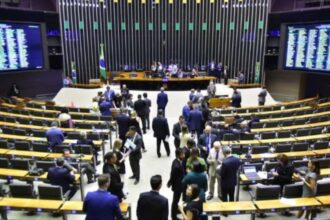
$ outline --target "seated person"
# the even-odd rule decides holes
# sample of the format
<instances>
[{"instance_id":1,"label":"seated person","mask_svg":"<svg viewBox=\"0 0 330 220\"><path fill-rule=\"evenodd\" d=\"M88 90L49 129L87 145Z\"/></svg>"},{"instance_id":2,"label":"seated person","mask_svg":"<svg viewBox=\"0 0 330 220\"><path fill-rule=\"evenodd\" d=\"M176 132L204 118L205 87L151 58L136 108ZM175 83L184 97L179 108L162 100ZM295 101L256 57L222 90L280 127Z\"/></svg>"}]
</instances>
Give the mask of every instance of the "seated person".
<instances>
[{"instance_id":1,"label":"seated person","mask_svg":"<svg viewBox=\"0 0 330 220\"><path fill-rule=\"evenodd\" d=\"M73 128L73 122L70 114L69 113L68 109L66 108L65 108L61 110L61 112L58 117L60 123L60 127L65 128Z\"/></svg>"},{"instance_id":2,"label":"seated person","mask_svg":"<svg viewBox=\"0 0 330 220\"><path fill-rule=\"evenodd\" d=\"M81 171L84 170L87 176L88 180L88 184L93 183L96 181L97 175L95 170L92 165L88 162L87 161L83 161L79 162L78 161L79 159L79 155L72 155L69 149L65 149L63 152L64 163L64 167L68 169L70 171L74 171L72 172L77 173L77 170L69 163L76 163L78 162L81 170Z\"/></svg>"},{"instance_id":3,"label":"seated person","mask_svg":"<svg viewBox=\"0 0 330 220\"><path fill-rule=\"evenodd\" d=\"M251 119L248 124L249 127L252 128L253 124L261 122L260 121L260 119L254 114L252 114L251 117Z\"/></svg>"},{"instance_id":4,"label":"seated person","mask_svg":"<svg viewBox=\"0 0 330 220\"><path fill-rule=\"evenodd\" d=\"M65 194L69 191L68 199L70 200L74 195L76 193L77 189L73 184L75 183L75 176L72 171L70 171L66 168L64 168L64 162L65 162L63 158L58 158L56 161L56 166L48 169L47 179L48 179L51 185L54 185L61 186L63 194Z\"/></svg>"},{"instance_id":5,"label":"seated person","mask_svg":"<svg viewBox=\"0 0 330 220\"><path fill-rule=\"evenodd\" d=\"M191 78L198 77L199 75L199 73L197 69L195 68L193 68L191 74Z\"/></svg>"},{"instance_id":6,"label":"seated person","mask_svg":"<svg viewBox=\"0 0 330 220\"><path fill-rule=\"evenodd\" d=\"M83 132L80 132L80 138L81 139L77 140L77 144L80 145L88 145L92 146L94 158L96 162L97 165L100 164L100 161L98 161L98 152L99 148L94 145L93 140L87 138L87 133L85 131L81 131Z\"/></svg>"},{"instance_id":7,"label":"seated person","mask_svg":"<svg viewBox=\"0 0 330 220\"><path fill-rule=\"evenodd\" d=\"M294 172L294 168L290 162L289 161L288 157L284 154L280 154L277 158L279 165L273 170L271 172L274 177L273 181L271 181L271 184L280 185L281 187L282 190L284 186L284 185L292 183L292 177Z\"/></svg>"},{"instance_id":8,"label":"seated person","mask_svg":"<svg viewBox=\"0 0 330 220\"><path fill-rule=\"evenodd\" d=\"M186 194L188 199L188 202L183 204L179 206L179 209L183 217L183 220L196 220L200 219L200 216L203 211L203 203L199 197L200 191L200 190L197 184L191 184L190 186L189 184L186 190Z\"/></svg>"},{"instance_id":9,"label":"seated person","mask_svg":"<svg viewBox=\"0 0 330 220\"><path fill-rule=\"evenodd\" d=\"M53 148L57 145L61 145L64 141L64 132L59 128L58 127L58 122L54 121L51 124L51 128L46 131L46 136L48 143L50 149L53 150Z\"/></svg>"}]
</instances>

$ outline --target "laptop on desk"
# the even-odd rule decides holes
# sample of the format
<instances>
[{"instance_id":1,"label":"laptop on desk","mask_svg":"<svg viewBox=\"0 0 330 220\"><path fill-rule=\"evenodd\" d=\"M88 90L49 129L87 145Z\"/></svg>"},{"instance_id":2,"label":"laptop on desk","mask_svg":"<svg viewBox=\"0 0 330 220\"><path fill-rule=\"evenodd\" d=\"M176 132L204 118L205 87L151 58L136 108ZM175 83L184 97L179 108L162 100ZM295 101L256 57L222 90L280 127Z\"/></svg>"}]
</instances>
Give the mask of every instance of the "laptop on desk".
<instances>
[{"instance_id":1,"label":"laptop on desk","mask_svg":"<svg viewBox=\"0 0 330 220\"><path fill-rule=\"evenodd\" d=\"M244 166L243 169L244 173L248 180L259 180L261 179L258 174L255 166Z\"/></svg>"}]
</instances>

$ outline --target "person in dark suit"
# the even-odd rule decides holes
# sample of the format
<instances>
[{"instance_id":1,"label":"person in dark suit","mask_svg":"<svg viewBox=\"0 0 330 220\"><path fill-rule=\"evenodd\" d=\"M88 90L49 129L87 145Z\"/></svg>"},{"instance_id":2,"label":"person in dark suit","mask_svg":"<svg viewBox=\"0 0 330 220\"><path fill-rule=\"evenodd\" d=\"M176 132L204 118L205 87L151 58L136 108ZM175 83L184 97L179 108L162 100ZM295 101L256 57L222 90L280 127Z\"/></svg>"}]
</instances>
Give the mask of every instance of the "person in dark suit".
<instances>
[{"instance_id":1,"label":"person in dark suit","mask_svg":"<svg viewBox=\"0 0 330 220\"><path fill-rule=\"evenodd\" d=\"M69 200L73 197L77 190L77 188L73 185L75 182L75 177L73 173L73 171L70 171L66 168L64 168L64 162L65 162L63 158L58 158L56 161L56 166L54 167L50 167L48 170L47 178L52 186L53 185L61 186L63 194L67 193L70 189L69 195L68 196Z\"/></svg>"},{"instance_id":2,"label":"person in dark suit","mask_svg":"<svg viewBox=\"0 0 330 220\"><path fill-rule=\"evenodd\" d=\"M64 141L64 133L58 126L58 122L54 121L51 123L51 127L50 129L46 131L46 136L48 143L49 146L51 150L57 145L61 145Z\"/></svg>"},{"instance_id":3,"label":"person in dark suit","mask_svg":"<svg viewBox=\"0 0 330 220\"><path fill-rule=\"evenodd\" d=\"M232 155L231 154L231 148L227 147L223 148L223 153L225 158L223 162L220 170L221 186L222 202L227 202L229 196L229 201L234 201L234 197L235 187L237 184L237 172L241 164L240 160Z\"/></svg>"},{"instance_id":4,"label":"person in dark suit","mask_svg":"<svg viewBox=\"0 0 330 220\"><path fill-rule=\"evenodd\" d=\"M213 147L214 142L217 140L217 135L213 134L212 131L212 127L209 125L207 125L204 130L204 133L199 137L198 142L198 147L200 148L201 152L201 157L205 159L206 160L212 147Z\"/></svg>"},{"instance_id":5,"label":"person in dark suit","mask_svg":"<svg viewBox=\"0 0 330 220\"><path fill-rule=\"evenodd\" d=\"M83 210L86 214L86 220L105 220L103 219L112 220L123 220L124 218L120 210L118 198L107 191L110 185L110 180L109 175L100 175L98 178L99 189L93 192L88 192L88 193L84 200L83 206Z\"/></svg>"},{"instance_id":6,"label":"person in dark suit","mask_svg":"<svg viewBox=\"0 0 330 220\"><path fill-rule=\"evenodd\" d=\"M146 132L146 118L145 120L146 112L146 108L147 108L146 104L144 100L142 100L142 96L140 95L138 95L138 100L134 102L134 109L139 117L140 117L142 124L142 128L144 135Z\"/></svg>"},{"instance_id":7,"label":"person in dark suit","mask_svg":"<svg viewBox=\"0 0 330 220\"><path fill-rule=\"evenodd\" d=\"M170 134L169 130L169 126L166 118L163 117L163 112L160 108L158 111L158 116L153 119L152 126L154 134L154 138L155 136L157 140L157 153L158 157L161 157L160 148L161 142L163 142L168 156L170 155L170 149L168 141L168 140L165 139L168 138Z\"/></svg>"},{"instance_id":8,"label":"person in dark suit","mask_svg":"<svg viewBox=\"0 0 330 220\"><path fill-rule=\"evenodd\" d=\"M183 125L185 125L185 121L183 116L180 116L178 122L174 124L172 132L172 136L174 137L174 142L175 148L179 148L180 144L180 136L181 130Z\"/></svg>"},{"instance_id":9,"label":"person in dark suit","mask_svg":"<svg viewBox=\"0 0 330 220\"><path fill-rule=\"evenodd\" d=\"M147 93L143 93L144 101L146 104L146 110L145 117L146 123L145 121L146 127L149 131L150 127L150 115L151 101L148 97Z\"/></svg>"},{"instance_id":10,"label":"person in dark suit","mask_svg":"<svg viewBox=\"0 0 330 220\"><path fill-rule=\"evenodd\" d=\"M188 123L190 111L194 110L193 109L193 105L192 101L188 101L187 105L184 106L182 110L182 114L185 120L185 122L189 128L189 121Z\"/></svg>"},{"instance_id":11,"label":"person in dark suit","mask_svg":"<svg viewBox=\"0 0 330 220\"><path fill-rule=\"evenodd\" d=\"M181 183L183 178L185 174L185 170L184 166L183 161L185 155L183 149L179 148L177 148L175 152L176 156L172 163L170 175L170 179L168 181L167 185L170 189L171 186L173 192L173 196L171 208L171 214L172 220L177 220L178 208L178 204L180 200L181 194L183 189Z\"/></svg>"},{"instance_id":12,"label":"person in dark suit","mask_svg":"<svg viewBox=\"0 0 330 220\"><path fill-rule=\"evenodd\" d=\"M245 82L245 77L244 73L240 70L238 74L238 83L240 84L244 84Z\"/></svg>"},{"instance_id":13,"label":"person in dark suit","mask_svg":"<svg viewBox=\"0 0 330 220\"><path fill-rule=\"evenodd\" d=\"M115 95L114 89L113 91L110 87L111 86L107 86L106 89L106 90L103 95L108 102L112 103L113 99Z\"/></svg>"},{"instance_id":14,"label":"person in dark suit","mask_svg":"<svg viewBox=\"0 0 330 220\"><path fill-rule=\"evenodd\" d=\"M241 107L241 93L238 91L237 90L235 87L234 90L231 100L233 102L231 103L232 107L239 108Z\"/></svg>"},{"instance_id":15,"label":"person in dark suit","mask_svg":"<svg viewBox=\"0 0 330 220\"><path fill-rule=\"evenodd\" d=\"M162 184L162 179L160 175L156 175L151 177L150 182L152 190L153 191L141 193L138 200L137 209L137 216L138 220L167 220L168 218L168 199L158 193L161 188Z\"/></svg>"},{"instance_id":16,"label":"person in dark suit","mask_svg":"<svg viewBox=\"0 0 330 220\"><path fill-rule=\"evenodd\" d=\"M164 88L162 87L161 86L160 93L158 93L157 98L157 103L158 109L162 109L164 114L165 117L165 109L168 102L168 97L166 93L164 92Z\"/></svg>"},{"instance_id":17,"label":"person in dark suit","mask_svg":"<svg viewBox=\"0 0 330 220\"><path fill-rule=\"evenodd\" d=\"M230 75L229 71L228 66L225 66L223 71L223 75L224 83L226 86L228 84L228 80L230 76Z\"/></svg>"},{"instance_id":18,"label":"person in dark suit","mask_svg":"<svg viewBox=\"0 0 330 220\"><path fill-rule=\"evenodd\" d=\"M9 92L8 93L8 97L20 97L20 90L16 83L13 83L11 87L10 88Z\"/></svg>"},{"instance_id":19,"label":"person in dark suit","mask_svg":"<svg viewBox=\"0 0 330 220\"><path fill-rule=\"evenodd\" d=\"M104 99L102 100L101 101L99 107L101 115L104 116L111 116L111 111L110 109L112 106L111 102L105 99Z\"/></svg>"},{"instance_id":20,"label":"person in dark suit","mask_svg":"<svg viewBox=\"0 0 330 220\"><path fill-rule=\"evenodd\" d=\"M117 160L117 156L115 152L108 152L104 157L103 174L109 174L110 176L110 185L108 189L108 191L112 194L117 196L119 200L120 203L125 196L123 192L123 187L124 185L122 181L121 180L120 174L118 172L116 166Z\"/></svg>"},{"instance_id":21,"label":"person in dark suit","mask_svg":"<svg viewBox=\"0 0 330 220\"><path fill-rule=\"evenodd\" d=\"M198 108L195 104L193 111L190 111L188 119L189 128L190 132L195 133L197 133L198 138L199 137L203 130L203 121L204 121L202 113Z\"/></svg>"},{"instance_id":22,"label":"person in dark suit","mask_svg":"<svg viewBox=\"0 0 330 220\"><path fill-rule=\"evenodd\" d=\"M135 126L136 128L137 133L141 136L142 140L142 148L143 152L146 152L147 151L145 147L145 144L144 144L142 131L140 125L140 119L137 115L135 111L132 111L130 116L129 127L131 126Z\"/></svg>"},{"instance_id":23,"label":"person in dark suit","mask_svg":"<svg viewBox=\"0 0 330 220\"><path fill-rule=\"evenodd\" d=\"M116 121L118 126L118 130L119 138L124 141L126 137L126 134L129 128L130 124L130 119L128 115L124 113L124 109L122 109L121 108L120 113L116 118Z\"/></svg>"},{"instance_id":24,"label":"person in dark suit","mask_svg":"<svg viewBox=\"0 0 330 220\"><path fill-rule=\"evenodd\" d=\"M121 94L123 101L123 107L127 107L127 101L129 98L129 90L126 85L127 84L123 84L121 90Z\"/></svg>"},{"instance_id":25,"label":"person in dark suit","mask_svg":"<svg viewBox=\"0 0 330 220\"><path fill-rule=\"evenodd\" d=\"M284 154L281 154L277 157L279 164L272 172L272 176L273 174L274 178L271 182L271 184L280 185L281 189L283 189L284 185L292 183L292 177L294 172L294 168L290 162L289 161L288 157Z\"/></svg>"},{"instance_id":26,"label":"person in dark suit","mask_svg":"<svg viewBox=\"0 0 330 220\"><path fill-rule=\"evenodd\" d=\"M140 177L140 160L142 157L141 149L143 144L142 137L138 134L135 126L130 126L127 136L127 138L126 143L128 139L132 144L133 142L133 146L129 144L126 147L130 149L129 160L130 164L133 175L130 177L128 178L132 179L135 179L134 185L135 183L135 185L139 183Z\"/></svg>"}]
</instances>

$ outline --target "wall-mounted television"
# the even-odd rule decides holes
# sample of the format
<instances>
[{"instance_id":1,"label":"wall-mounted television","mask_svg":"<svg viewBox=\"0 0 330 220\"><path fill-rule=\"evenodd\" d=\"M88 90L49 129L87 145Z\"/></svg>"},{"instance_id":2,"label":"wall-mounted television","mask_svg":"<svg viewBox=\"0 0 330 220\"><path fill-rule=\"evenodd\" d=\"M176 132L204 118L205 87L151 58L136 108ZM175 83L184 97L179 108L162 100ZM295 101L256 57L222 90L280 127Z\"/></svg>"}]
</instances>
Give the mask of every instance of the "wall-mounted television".
<instances>
[{"instance_id":1,"label":"wall-mounted television","mask_svg":"<svg viewBox=\"0 0 330 220\"><path fill-rule=\"evenodd\" d=\"M44 40L43 25L39 23L19 23L14 22L0 21L0 72L7 72L30 70L41 70L46 68L46 60L44 56L44 48L43 44Z\"/></svg>"},{"instance_id":2,"label":"wall-mounted television","mask_svg":"<svg viewBox=\"0 0 330 220\"><path fill-rule=\"evenodd\" d=\"M285 25L284 55L282 60L284 69L295 70L313 71L324 72L330 72L330 22L328 23L321 23L299 24L289 24Z\"/></svg>"}]
</instances>

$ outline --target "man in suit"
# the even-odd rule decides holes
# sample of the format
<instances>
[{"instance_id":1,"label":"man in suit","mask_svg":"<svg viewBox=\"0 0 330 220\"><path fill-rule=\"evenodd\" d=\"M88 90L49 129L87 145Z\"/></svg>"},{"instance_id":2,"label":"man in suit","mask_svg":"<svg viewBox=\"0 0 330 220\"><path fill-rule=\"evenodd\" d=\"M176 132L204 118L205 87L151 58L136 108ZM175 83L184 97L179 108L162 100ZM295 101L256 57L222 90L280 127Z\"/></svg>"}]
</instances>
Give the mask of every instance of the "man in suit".
<instances>
[{"instance_id":1,"label":"man in suit","mask_svg":"<svg viewBox=\"0 0 330 220\"><path fill-rule=\"evenodd\" d=\"M245 82L245 77L244 73L240 70L238 76L238 83L240 84L244 84Z\"/></svg>"},{"instance_id":2,"label":"man in suit","mask_svg":"<svg viewBox=\"0 0 330 220\"><path fill-rule=\"evenodd\" d=\"M258 103L261 107L262 106L265 104L267 93L266 87L264 86L263 85L262 89L258 95Z\"/></svg>"},{"instance_id":3,"label":"man in suit","mask_svg":"<svg viewBox=\"0 0 330 220\"><path fill-rule=\"evenodd\" d=\"M116 118L116 120L118 127L119 138L123 141L125 140L127 131L129 130L130 120L129 116L126 113L125 115L124 109L120 109L120 113Z\"/></svg>"},{"instance_id":4,"label":"man in suit","mask_svg":"<svg viewBox=\"0 0 330 220\"><path fill-rule=\"evenodd\" d=\"M146 127L149 131L150 127L150 115L151 101L148 97L147 93L143 93L144 101L146 104L146 110L145 117L146 123L145 121Z\"/></svg>"},{"instance_id":5,"label":"man in suit","mask_svg":"<svg viewBox=\"0 0 330 220\"><path fill-rule=\"evenodd\" d=\"M48 143L49 147L53 150L53 148L57 145L61 145L64 141L64 132L59 128L58 127L58 122L54 121L51 123L51 127L50 129L46 131L46 136Z\"/></svg>"},{"instance_id":6,"label":"man in suit","mask_svg":"<svg viewBox=\"0 0 330 220\"><path fill-rule=\"evenodd\" d=\"M130 150L129 159L130 164L133 175L130 177L128 178L133 179L135 179L134 185L135 183L135 185L139 183L140 177L140 160L142 157L141 149L142 147L143 141L141 135L140 136L137 132L137 128L134 126L130 126L128 131L126 143L124 144L126 145L128 139L130 143L133 143L133 147L131 144L129 144L126 147Z\"/></svg>"},{"instance_id":7,"label":"man in suit","mask_svg":"<svg viewBox=\"0 0 330 220\"><path fill-rule=\"evenodd\" d=\"M106 90L103 95L108 102L112 103L113 99L115 95L114 89L113 91L110 87L111 86L107 86L106 89Z\"/></svg>"},{"instance_id":8,"label":"man in suit","mask_svg":"<svg viewBox=\"0 0 330 220\"><path fill-rule=\"evenodd\" d=\"M224 158L224 156L222 152L221 145L219 141L215 141L211 150L207 158L207 162L209 166L208 175L209 173L209 194L207 198L207 200L211 200L213 198L214 194L214 185L217 180L217 184L218 188L217 187L218 198L221 199L221 186L219 173L215 172L220 169L221 164Z\"/></svg>"},{"instance_id":9,"label":"man in suit","mask_svg":"<svg viewBox=\"0 0 330 220\"><path fill-rule=\"evenodd\" d=\"M98 180L99 190L92 192L88 192L88 193L84 200L83 206L83 210L86 214L86 220L105 220L103 219L112 220L116 220L114 219L122 220L124 219L119 206L119 202L118 198L107 191L110 185L110 180L109 175L99 175Z\"/></svg>"},{"instance_id":10,"label":"man in suit","mask_svg":"<svg viewBox=\"0 0 330 220\"><path fill-rule=\"evenodd\" d=\"M134 109L139 117L141 118L142 125L142 129L144 134L146 133L146 118L145 120L146 112L146 108L147 108L146 104L144 100L142 100L142 97L139 93L138 98L138 100L134 102Z\"/></svg>"},{"instance_id":11,"label":"man in suit","mask_svg":"<svg viewBox=\"0 0 330 220\"><path fill-rule=\"evenodd\" d=\"M100 105L99 106L100 112L102 116L111 116L111 110L110 110L112 106L111 101L107 100L108 99L104 99L100 101Z\"/></svg>"},{"instance_id":12,"label":"man in suit","mask_svg":"<svg viewBox=\"0 0 330 220\"><path fill-rule=\"evenodd\" d=\"M184 117L181 115L178 122L174 124L172 132L172 134L174 138L174 142L175 148L179 148L180 144L180 134L182 127L185 123Z\"/></svg>"},{"instance_id":13,"label":"man in suit","mask_svg":"<svg viewBox=\"0 0 330 220\"><path fill-rule=\"evenodd\" d=\"M231 103L232 107L239 108L241 107L241 94L235 87L234 90L231 100L233 102Z\"/></svg>"},{"instance_id":14,"label":"man in suit","mask_svg":"<svg viewBox=\"0 0 330 220\"><path fill-rule=\"evenodd\" d=\"M192 111L193 107L193 105L192 101L188 101L187 105L184 106L182 110L182 114L188 127L189 127L189 124L188 123L190 111Z\"/></svg>"},{"instance_id":15,"label":"man in suit","mask_svg":"<svg viewBox=\"0 0 330 220\"><path fill-rule=\"evenodd\" d=\"M56 161L56 166L48 169L47 179L49 180L51 185L54 185L61 186L63 194L68 193L66 192L70 190L70 192L68 196L69 200L73 197L77 189L73 184L75 183L75 176L72 171L70 171L66 168L64 168L64 162L65 162L63 158L58 158Z\"/></svg>"},{"instance_id":16,"label":"man in suit","mask_svg":"<svg viewBox=\"0 0 330 220\"><path fill-rule=\"evenodd\" d=\"M162 184L162 179L160 175L156 175L151 177L150 182L152 190L153 191L141 193L138 200L137 209L137 214L138 220L167 220L168 218L168 199L163 196L159 194Z\"/></svg>"},{"instance_id":17,"label":"man in suit","mask_svg":"<svg viewBox=\"0 0 330 220\"><path fill-rule=\"evenodd\" d=\"M80 132L80 138L81 139L77 140L77 145L88 145L92 147L93 151L94 159L96 163L96 165L99 165L100 163L100 161L98 161L98 152L99 148L95 146L93 140L88 138L87 135L88 134L84 131Z\"/></svg>"},{"instance_id":18,"label":"man in suit","mask_svg":"<svg viewBox=\"0 0 330 220\"><path fill-rule=\"evenodd\" d=\"M217 137L216 135L212 133L212 127L209 125L207 125L204 130L204 133L199 137L198 142L198 147L200 148L201 152L201 157L205 159L206 160L212 147L214 143L217 139Z\"/></svg>"},{"instance_id":19,"label":"man in suit","mask_svg":"<svg viewBox=\"0 0 330 220\"><path fill-rule=\"evenodd\" d=\"M160 91L157 96L157 103L158 109L162 109L163 111L164 117L165 115L165 109L168 102L168 95L164 92L164 88L162 86L160 90Z\"/></svg>"},{"instance_id":20,"label":"man in suit","mask_svg":"<svg viewBox=\"0 0 330 220\"><path fill-rule=\"evenodd\" d=\"M123 84L121 90L121 94L123 101L123 106L126 107L127 105L127 101L129 98L129 90L126 85L127 84Z\"/></svg>"},{"instance_id":21,"label":"man in suit","mask_svg":"<svg viewBox=\"0 0 330 220\"><path fill-rule=\"evenodd\" d=\"M226 86L228 84L228 80L230 76L230 75L229 71L228 66L225 66L223 71L223 75L224 83Z\"/></svg>"},{"instance_id":22,"label":"man in suit","mask_svg":"<svg viewBox=\"0 0 330 220\"><path fill-rule=\"evenodd\" d=\"M178 203L179 203L182 191L182 185L181 183L183 178L185 174L185 170L183 162L185 155L183 149L179 148L177 148L175 152L176 156L172 163L170 175L170 178L167 184L168 188L172 187L173 195L172 203L171 208L171 214L172 220L177 220L178 208Z\"/></svg>"},{"instance_id":23,"label":"man in suit","mask_svg":"<svg viewBox=\"0 0 330 220\"><path fill-rule=\"evenodd\" d=\"M225 158L221 166L220 172L221 184L221 188L222 200L223 202L227 202L229 196L229 201L234 201L234 197L235 187L237 184L237 172L241 164L240 160L232 155L231 152L231 148L227 147L223 148L223 153Z\"/></svg>"},{"instance_id":24,"label":"man in suit","mask_svg":"<svg viewBox=\"0 0 330 220\"><path fill-rule=\"evenodd\" d=\"M116 152L109 152L104 156L104 160L105 162L103 166L103 174L107 174L110 175L110 185L108 189L108 191L112 194L117 196L120 202L122 201L122 200L125 196L123 192L123 187L124 185L122 181L121 180L120 174L118 172L116 166L117 160L117 156Z\"/></svg>"},{"instance_id":25,"label":"man in suit","mask_svg":"<svg viewBox=\"0 0 330 220\"><path fill-rule=\"evenodd\" d=\"M168 122L166 118L164 117L163 116L163 112L161 108L160 110L159 108L157 117L154 118L152 122L152 126L154 134L154 138L155 136L157 140L157 153L158 157L161 157L160 148L161 142L163 142L168 156L170 155L170 149L169 144L167 139L170 135Z\"/></svg>"},{"instance_id":26,"label":"man in suit","mask_svg":"<svg viewBox=\"0 0 330 220\"><path fill-rule=\"evenodd\" d=\"M189 129L193 134L196 133L197 133L198 138L200 136L203 130L203 121L204 121L202 113L198 108L197 105L195 105L192 111L190 111L188 119Z\"/></svg>"}]
</instances>

